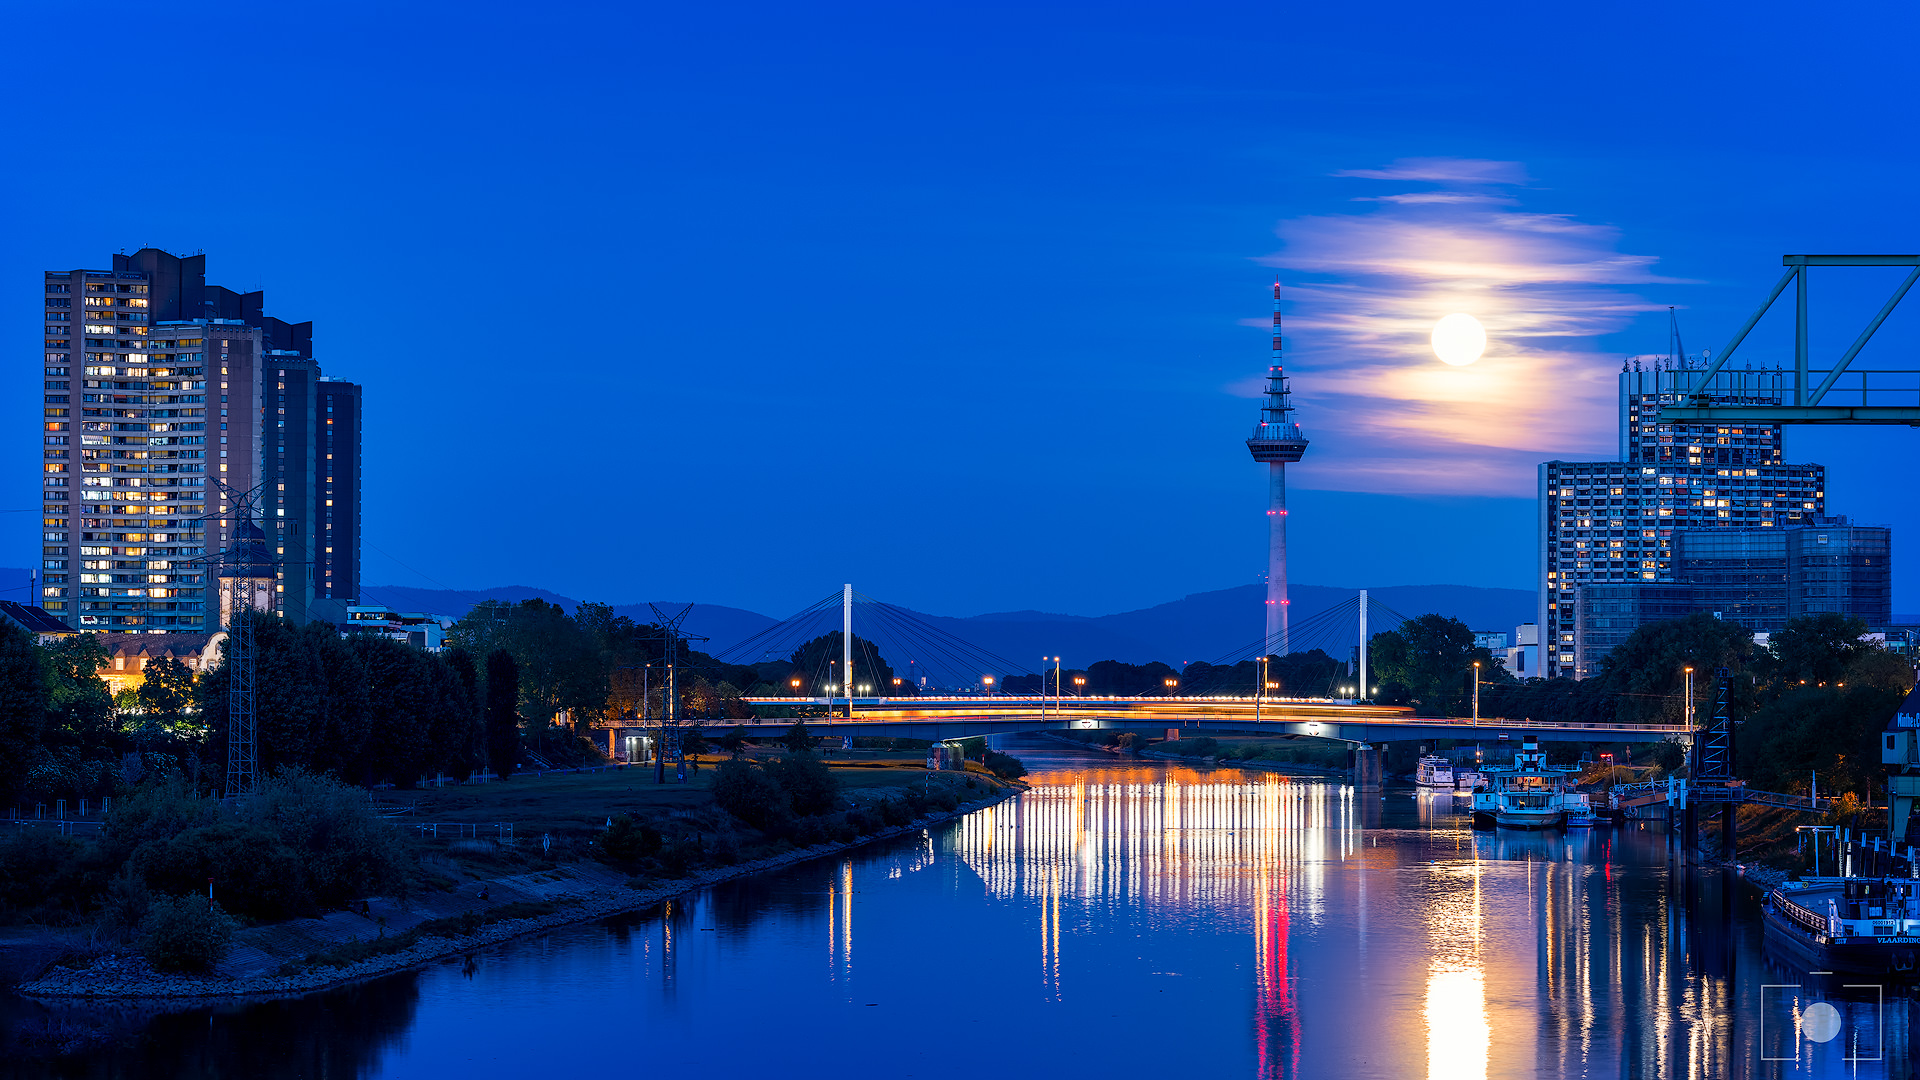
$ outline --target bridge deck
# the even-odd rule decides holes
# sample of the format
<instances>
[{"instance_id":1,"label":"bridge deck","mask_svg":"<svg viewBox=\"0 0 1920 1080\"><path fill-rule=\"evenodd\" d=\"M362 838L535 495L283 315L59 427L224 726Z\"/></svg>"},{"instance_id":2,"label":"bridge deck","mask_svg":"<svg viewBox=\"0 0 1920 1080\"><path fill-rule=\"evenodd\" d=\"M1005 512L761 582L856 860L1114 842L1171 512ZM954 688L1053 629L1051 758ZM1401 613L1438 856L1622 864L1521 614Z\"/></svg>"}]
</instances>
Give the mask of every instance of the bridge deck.
<instances>
[{"instance_id":1,"label":"bridge deck","mask_svg":"<svg viewBox=\"0 0 1920 1080\"><path fill-rule=\"evenodd\" d=\"M1254 701L1250 699L1119 698L1050 700L978 696L947 698L854 699L850 718L846 699L749 698L752 705L823 707L841 715L805 718L808 728L838 734L865 736L892 736L937 740L1029 731L1176 728L1225 734L1270 734L1296 738L1321 738L1357 744L1418 739L1445 739L1497 742L1532 735L1544 741L1651 742L1686 733L1686 728L1672 725L1552 724L1502 718L1417 717L1410 708L1331 700ZM783 718L767 718L761 724L784 724Z\"/></svg>"}]
</instances>

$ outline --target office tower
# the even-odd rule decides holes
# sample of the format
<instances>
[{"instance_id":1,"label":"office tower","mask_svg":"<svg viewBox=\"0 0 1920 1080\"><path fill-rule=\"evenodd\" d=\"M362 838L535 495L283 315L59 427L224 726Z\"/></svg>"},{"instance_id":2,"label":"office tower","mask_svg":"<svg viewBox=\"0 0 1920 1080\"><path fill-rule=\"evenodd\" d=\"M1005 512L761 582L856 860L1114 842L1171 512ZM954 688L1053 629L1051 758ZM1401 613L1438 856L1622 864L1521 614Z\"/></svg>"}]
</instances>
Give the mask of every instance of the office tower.
<instances>
[{"instance_id":1,"label":"office tower","mask_svg":"<svg viewBox=\"0 0 1920 1080\"><path fill-rule=\"evenodd\" d=\"M1300 461L1309 443L1293 417L1289 384L1282 362L1283 341L1279 282L1273 288L1272 362L1267 375L1268 385L1261 419L1245 443L1254 461L1269 465L1269 544L1265 652L1284 656L1290 652L1286 530L1287 520L1285 466Z\"/></svg>"},{"instance_id":2,"label":"office tower","mask_svg":"<svg viewBox=\"0 0 1920 1080\"><path fill-rule=\"evenodd\" d=\"M44 564L44 606L78 629L152 633L214 630L221 615L204 559L229 541L237 527L230 496L263 485L261 527L279 564L274 610L297 623L315 616L345 622L344 603L313 609L320 547L352 547L349 577L333 566L335 579L357 594L358 441L329 452L323 387L331 385L312 358L312 323L290 323L264 314L264 296L205 283L205 255L180 257L152 248L113 257L112 271L47 272ZM330 475L354 476L355 532L347 544L322 545ZM335 585L326 592L330 600L348 595Z\"/></svg>"},{"instance_id":3,"label":"office tower","mask_svg":"<svg viewBox=\"0 0 1920 1080\"><path fill-rule=\"evenodd\" d=\"M1851 524L1845 517L1827 518L1804 514L1800 521L1781 527L1680 529L1674 534L1672 582L1583 584L1575 588L1575 667L1587 674L1597 673L1599 662L1642 624L1705 612L1760 634L1780 630L1792 619L1829 612L1859 619L1873 629L1891 624L1891 528Z\"/></svg>"},{"instance_id":4,"label":"office tower","mask_svg":"<svg viewBox=\"0 0 1920 1080\"><path fill-rule=\"evenodd\" d=\"M1597 673L1599 660L1642 623L1709 610L1756 630L1778 629L1785 619L1826 609L1859 614L1879 626L1891 619L1884 596L1890 531L1827 519L1824 466L1786 463L1778 424L1664 424L1657 421L1659 367L1622 372L1619 379L1620 461L1606 462L1549 461L1539 466L1539 620L1542 636L1540 674L1584 678ZM1786 570L1787 552L1806 549L1811 562L1790 580ZM1831 565L1832 558L1814 552L1824 547L1866 564ZM1751 573L1742 580L1741 560L1748 560ZM1759 567L1778 563L1777 576Z\"/></svg>"}]
</instances>

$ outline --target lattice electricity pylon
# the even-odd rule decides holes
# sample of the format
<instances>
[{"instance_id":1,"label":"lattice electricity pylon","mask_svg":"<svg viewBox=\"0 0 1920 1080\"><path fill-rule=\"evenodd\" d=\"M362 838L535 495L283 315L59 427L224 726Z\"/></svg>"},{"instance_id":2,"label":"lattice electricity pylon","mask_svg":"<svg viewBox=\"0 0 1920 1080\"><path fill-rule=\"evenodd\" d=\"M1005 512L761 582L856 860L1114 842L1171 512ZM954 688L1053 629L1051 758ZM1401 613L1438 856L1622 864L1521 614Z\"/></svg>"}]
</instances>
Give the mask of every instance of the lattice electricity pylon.
<instances>
[{"instance_id":1,"label":"lattice electricity pylon","mask_svg":"<svg viewBox=\"0 0 1920 1080\"><path fill-rule=\"evenodd\" d=\"M263 530L256 520L265 490L265 481L244 493L216 479L216 483L231 504L229 509L201 520L228 518L234 522L223 550L198 560L207 563L225 602L220 607L228 635L226 653L229 683L228 700L227 764L224 793L229 799L253 794L258 784L258 740L255 707L255 654L253 624L246 614L255 609L254 582L265 579L270 602L278 572Z\"/></svg>"},{"instance_id":2,"label":"lattice electricity pylon","mask_svg":"<svg viewBox=\"0 0 1920 1080\"><path fill-rule=\"evenodd\" d=\"M1692 778L1704 781L1730 781L1734 779L1734 736L1730 705L1731 691L1731 674L1728 668L1722 667L1715 670L1716 686L1712 718L1700 734L1696 747L1697 758Z\"/></svg>"},{"instance_id":3,"label":"lattice electricity pylon","mask_svg":"<svg viewBox=\"0 0 1920 1080\"><path fill-rule=\"evenodd\" d=\"M665 644L667 676L660 727L659 751L656 755L656 782L663 782L665 762L670 755L676 763L680 778L684 782L684 771L678 714L677 681L678 646L682 639L706 641L707 637L684 634L679 628L694 607L691 603L670 617L656 605L649 604Z\"/></svg>"}]
</instances>

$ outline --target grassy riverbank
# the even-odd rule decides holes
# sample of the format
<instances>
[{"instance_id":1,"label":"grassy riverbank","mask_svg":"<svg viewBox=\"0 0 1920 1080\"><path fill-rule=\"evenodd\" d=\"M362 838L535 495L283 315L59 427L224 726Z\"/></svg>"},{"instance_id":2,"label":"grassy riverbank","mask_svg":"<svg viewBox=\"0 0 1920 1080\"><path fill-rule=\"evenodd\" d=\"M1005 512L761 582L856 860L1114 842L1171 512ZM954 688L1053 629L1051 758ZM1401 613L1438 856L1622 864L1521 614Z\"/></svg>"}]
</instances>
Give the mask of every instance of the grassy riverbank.
<instances>
[{"instance_id":1,"label":"grassy riverbank","mask_svg":"<svg viewBox=\"0 0 1920 1080\"><path fill-rule=\"evenodd\" d=\"M722 770L709 758L682 783L654 784L651 769L519 777L511 782L432 789L381 799L404 846L408 870L397 889L347 902L344 909L271 920L240 919L230 945L208 972L156 971L140 939L102 917L64 927L20 927L0 932L0 944L28 995L60 997L198 997L300 993L365 977L558 924L652 905L716 881L836 851L992 804L1025 788L969 763L969 771L928 773L919 755L887 754L818 763L830 802L825 811L797 815L783 807L752 826L721 809L713 785ZM748 773L780 775L785 761L764 759Z\"/></svg>"}]
</instances>

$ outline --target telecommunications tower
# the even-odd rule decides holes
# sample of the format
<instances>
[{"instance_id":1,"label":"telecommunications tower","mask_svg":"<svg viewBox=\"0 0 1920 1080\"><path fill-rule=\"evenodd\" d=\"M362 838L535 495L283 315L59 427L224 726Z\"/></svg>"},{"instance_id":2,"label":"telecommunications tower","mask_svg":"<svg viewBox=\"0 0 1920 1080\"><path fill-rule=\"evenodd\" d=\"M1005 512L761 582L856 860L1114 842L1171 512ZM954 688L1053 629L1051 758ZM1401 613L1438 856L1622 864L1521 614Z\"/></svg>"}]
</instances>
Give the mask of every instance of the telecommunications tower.
<instances>
[{"instance_id":1,"label":"telecommunications tower","mask_svg":"<svg viewBox=\"0 0 1920 1080\"><path fill-rule=\"evenodd\" d=\"M1254 461L1269 465L1269 561L1266 606L1266 653L1283 656L1291 652L1288 637L1288 589L1286 532L1287 518L1285 465L1301 460L1308 444L1293 416L1289 385L1282 363L1283 344L1279 281L1273 286L1272 361L1267 374L1268 384L1261 419L1246 442Z\"/></svg>"}]
</instances>

